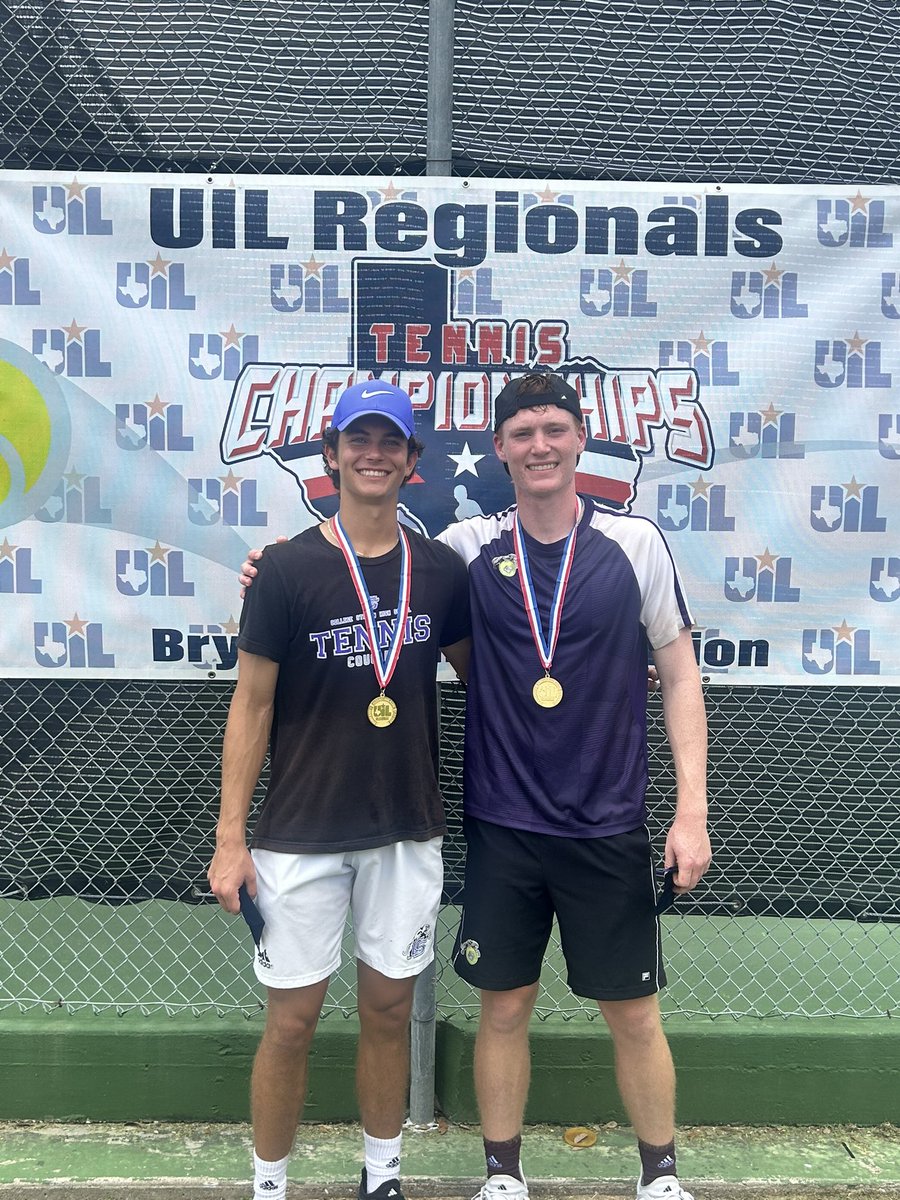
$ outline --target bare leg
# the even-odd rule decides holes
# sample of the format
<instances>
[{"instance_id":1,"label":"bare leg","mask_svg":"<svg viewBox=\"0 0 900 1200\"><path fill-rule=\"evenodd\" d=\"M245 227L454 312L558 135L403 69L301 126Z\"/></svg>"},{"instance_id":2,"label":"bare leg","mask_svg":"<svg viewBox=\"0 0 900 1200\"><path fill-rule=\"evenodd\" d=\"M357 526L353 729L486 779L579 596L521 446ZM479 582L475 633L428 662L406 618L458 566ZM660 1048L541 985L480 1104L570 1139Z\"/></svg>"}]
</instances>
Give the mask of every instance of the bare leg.
<instances>
[{"instance_id":1,"label":"bare leg","mask_svg":"<svg viewBox=\"0 0 900 1200\"><path fill-rule=\"evenodd\" d=\"M613 1037L615 1053L616 1077L620 1095L636 1134L641 1141L654 1146L664 1146L674 1138L675 1077L671 1054L662 1028L657 996L653 995L630 1000L597 1002Z\"/></svg>"},{"instance_id":2,"label":"bare leg","mask_svg":"<svg viewBox=\"0 0 900 1200\"><path fill-rule=\"evenodd\" d=\"M475 1050L475 1084L484 1138L491 1141L508 1141L520 1135L530 1079L530 1056L528 1036L529 1021L538 992L538 983L526 987L504 991L481 991L481 1015Z\"/></svg>"},{"instance_id":3,"label":"bare leg","mask_svg":"<svg viewBox=\"0 0 900 1200\"><path fill-rule=\"evenodd\" d=\"M358 1005L360 1032L357 1061L357 1092L364 1130L373 1137L384 1139L394 1138L400 1133L406 1113L409 1070L409 1026L415 978L391 979L358 960Z\"/></svg>"},{"instance_id":4,"label":"bare leg","mask_svg":"<svg viewBox=\"0 0 900 1200\"><path fill-rule=\"evenodd\" d=\"M318 983L297 989L268 989L268 1007L266 1027L255 1058L251 1084L251 1103L255 1151L261 1159L272 1162L289 1155L306 1095L308 1053L328 985L328 978Z\"/></svg>"}]
</instances>

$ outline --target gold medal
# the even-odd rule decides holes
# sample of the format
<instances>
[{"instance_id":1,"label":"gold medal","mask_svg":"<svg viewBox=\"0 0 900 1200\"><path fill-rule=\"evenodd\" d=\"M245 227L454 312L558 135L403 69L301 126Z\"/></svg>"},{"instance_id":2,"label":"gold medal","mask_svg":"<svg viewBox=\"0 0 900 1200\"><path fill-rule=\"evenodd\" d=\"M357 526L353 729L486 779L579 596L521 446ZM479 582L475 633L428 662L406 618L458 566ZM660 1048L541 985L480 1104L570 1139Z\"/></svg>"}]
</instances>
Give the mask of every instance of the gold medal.
<instances>
[{"instance_id":1,"label":"gold medal","mask_svg":"<svg viewBox=\"0 0 900 1200\"><path fill-rule=\"evenodd\" d=\"M563 698L563 688L558 681L548 674L535 682L532 690L533 698L538 705L544 708L551 708L557 706Z\"/></svg>"},{"instance_id":2,"label":"gold medal","mask_svg":"<svg viewBox=\"0 0 900 1200\"><path fill-rule=\"evenodd\" d=\"M396 704L393 700L382 693L368 704L367 714L369 722L378 728L385 728L392 724L396 718L398 710Z\"/></svg>"}]
</instances>

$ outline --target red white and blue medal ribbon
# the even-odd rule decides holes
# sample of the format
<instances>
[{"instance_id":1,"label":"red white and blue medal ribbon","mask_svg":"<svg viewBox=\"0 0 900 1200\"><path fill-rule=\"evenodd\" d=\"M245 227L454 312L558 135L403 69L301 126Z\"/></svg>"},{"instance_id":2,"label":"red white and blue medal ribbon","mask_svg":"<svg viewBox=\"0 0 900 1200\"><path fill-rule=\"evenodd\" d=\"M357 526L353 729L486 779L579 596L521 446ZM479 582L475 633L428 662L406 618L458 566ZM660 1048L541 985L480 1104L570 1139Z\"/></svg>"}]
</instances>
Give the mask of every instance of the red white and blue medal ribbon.
<instances>
[{"instance_id":1,"label":"red white and blue medal ribbon","mask_svg":"<svg viewBox=\"0 0 900 1200\"><path fill-rule=\"evenodd\" d=\"M398 663L403 644L410 606L411 584L411 558L409 541L402 526L398 524L401 553L399 591L396 622L383 658L379 643L377 627L362 569L354 549L340 521L337 513L332 519L332 528L347 565L361 608L371 650L372 664L381 693L369 704L367 714L371 723L380 728L390 725L397 716L397 705L385 693Z\"/></svg>"},{"instance_id":2,"label":"red white and blue medal ribbon","mask_svg":"<svg viewBox=\"0 0 900 1200\"><path fill-rule=\"evenodd\" d=\"M517 512L513 529L515 553L518 566L518 576L534 644L545 673L533 686L532 692L535 703L544 708L555 707L562 700L563 692L561 684L550 675L558 640L565 597L574 557L578 520L578 509L576 505L575 523L565 543L554 590L549 619L549 636L545 639L530 569L524 535Z\"/></svg>"}]
</instances>

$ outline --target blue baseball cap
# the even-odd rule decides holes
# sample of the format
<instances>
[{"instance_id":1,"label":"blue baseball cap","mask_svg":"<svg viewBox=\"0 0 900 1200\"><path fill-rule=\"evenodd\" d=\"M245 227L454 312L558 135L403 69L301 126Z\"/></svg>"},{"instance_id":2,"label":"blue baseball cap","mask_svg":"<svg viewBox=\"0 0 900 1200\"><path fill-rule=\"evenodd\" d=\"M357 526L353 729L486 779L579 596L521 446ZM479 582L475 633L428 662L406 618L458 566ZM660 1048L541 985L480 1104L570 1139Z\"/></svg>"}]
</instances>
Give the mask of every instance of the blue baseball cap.
<instances>
[{"instance_id":1,"label":"blue baseball cap","mask_svg":"<svg viewBox=\"0 0 900 1200\"><path fill-rule=\"evenodd\" d=\"M348 388L341 394L332 417L332 424L340 432L356 419L364 416L375 415L385 417L401 429L408 439L413 437L415 430L413 411L410 396L399 387L385 380L375 379L358 383Z\"/></svg>"}]
</instances>

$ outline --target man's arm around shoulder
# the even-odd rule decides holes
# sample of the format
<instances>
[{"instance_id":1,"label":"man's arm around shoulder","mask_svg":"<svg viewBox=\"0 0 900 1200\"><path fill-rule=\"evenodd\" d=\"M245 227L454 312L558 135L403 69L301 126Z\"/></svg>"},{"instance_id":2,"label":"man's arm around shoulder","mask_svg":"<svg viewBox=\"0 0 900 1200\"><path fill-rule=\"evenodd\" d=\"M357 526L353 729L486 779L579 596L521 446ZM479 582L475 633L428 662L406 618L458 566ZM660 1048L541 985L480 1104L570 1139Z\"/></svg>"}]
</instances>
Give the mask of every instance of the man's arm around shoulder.
<instances>
[{"instance_id":1,"label":"man's arm around shoulder","mask_svg":"<svg viewBox=\"0 0 900 1200\"><path fill-rule=\"evenodd\" d=\"M245 882L251 897L256 895L255 869L246 842L246 823L253 794L266 755L272 721L279 664L264 657L239 650L239 676L229 710L223 746L220 814L216 832L216 849L208 873L210 885L221 906L231 913L239 912L238 888Z\"/></svg>"},{"instance_id":2,"label":"man's arm around shoulder","mask_svg":"<svg viewBox=\"0 0 900 1200\"><path fill-rule=\"evenodd\" d=\"M707 767L707 722L701 682L689 629L684 628L673 642L654 650L654 658L658 671L664 708L665 723L676 771L677 799L675 817L666 839L665 866L677 865L674 885L679 892L690 890L699 882L711 862L711 851L707 827L706 771Z\"/></svg>"}]
</instances>

